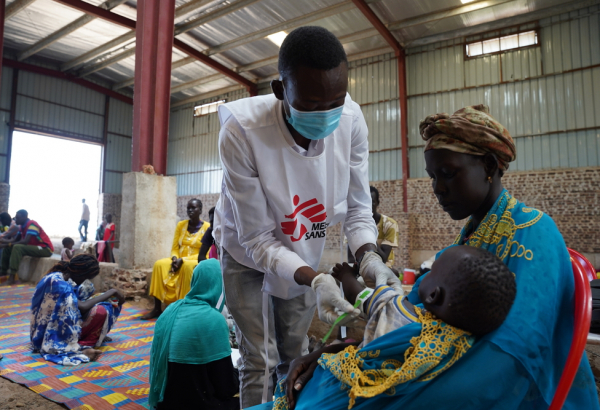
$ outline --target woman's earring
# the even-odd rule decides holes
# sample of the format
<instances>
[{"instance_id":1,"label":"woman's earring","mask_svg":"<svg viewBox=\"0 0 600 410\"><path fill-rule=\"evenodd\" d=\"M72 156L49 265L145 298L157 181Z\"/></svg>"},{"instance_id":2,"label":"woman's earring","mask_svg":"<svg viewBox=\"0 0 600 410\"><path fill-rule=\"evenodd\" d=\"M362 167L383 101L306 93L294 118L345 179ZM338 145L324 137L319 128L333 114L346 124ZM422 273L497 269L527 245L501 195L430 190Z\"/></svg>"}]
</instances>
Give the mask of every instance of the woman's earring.
<instances>
[{"instance_id":1,"label":"woman's earring","mask_svg":"<svg viewBox=\"0 0 600 410\"><path fill-rule=\"evenodd\" d=\"M492 177L490 176L488 176L487 179L490 184L492 184Z\"/></svg>"}]
</instances>

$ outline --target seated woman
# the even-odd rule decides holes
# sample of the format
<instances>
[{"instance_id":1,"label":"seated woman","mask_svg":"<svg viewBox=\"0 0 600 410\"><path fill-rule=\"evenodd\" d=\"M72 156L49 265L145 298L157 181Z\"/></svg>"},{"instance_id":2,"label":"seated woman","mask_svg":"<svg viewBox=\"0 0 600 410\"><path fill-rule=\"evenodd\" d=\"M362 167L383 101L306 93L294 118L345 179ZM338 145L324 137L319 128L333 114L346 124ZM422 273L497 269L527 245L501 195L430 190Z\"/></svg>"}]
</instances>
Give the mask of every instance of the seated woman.
<instances>
[{"instance_id":1,"label":"seated woman","mask_svg":"<svg viewBox=\"0 0 600 410\"><path fill-rule=\"evenodd\" d=\"M210 259L202 262L195 268L190 289L185 298L170 305L157 320L151 352L150 365L150 388L149 403L151 409L165 410L174 409L239 409L239 399L233 396L239 392L239 381L232 363L228 327L225 319L220 313L224 305L224 296L220 265L216 259Z\"/></svg>"},{"instance_id":2,"label":"seated woman","mask_svg":"<svg viewBox=\"0 0 600 410\"><path fill-rule=\"evenodd\" d=\"M160 259L154 264L150 286L149 295L154 297L154 308L140 318L144 321L158 317L162 313L161 303L170 304L185 297L190 288L193 271L198 263L198 254L202 243L202 239L210 224L200 219L202 211L202 202L197 199L191 199L187 205L187 213L190 219L182 221L177 224L172 247L171 258Z\"/></svg>"},{"instance_id":3,"label":"seated woman","mask_svg":"<svg viewBox=\"0 0 600 410\"><path fill-rule=\"evenodd\" d=\"M40 353L46 360L63 365L75 365L95 360L102 351L94 349L102 344L118 317L125 299L115 288L95 297L91 297L96 292L91 281L99 272L99 263L93 256L86 254L76 255L70 262L60 261L42 279L36 287L32 301L31 310L32 311L30 337L34 350Z\"/></svg>"},{"instance_id":4,"label":"seated woman","mask_svg":"<svg viewBox=\"0 0 600 410\"><path fill-rule=\"evenodd\" d=\"M564 240L551 218L540 211L526 206L503 189L501 178L516 155L515 145L508 131L491 116L486 106L479 105L461 109L451 116L444 114L430 115L420 125L421 135L426 142L425 153L426 170L432 181L433 191L443 209L454 220L469 219L455 241L455 245L468 245L485 249L497 255L516 276L517 294L514 305L504 323L496 330L480 338L463 358L443 373L425 383L418 383L392 397L382 394L368 400L375 408L390 409L450 408L471 409L548 409L554 395L567 358L573 335L574 299L574 280L570 260ZM587 358L584 354L576 377L563 408L568 409L600 409L594 380ZM294 401L294 396L310 378L317 364L314 355L296 359L291 365L288 374L286 395ZM375 340L368 346L373 355L384 361L397 342L395 330ZM419 278L408 298L412 304L421 303L420 285L429 273ZM345 346L329 347L329 353L343 350ZM386 372L387 363L382 362L381 371Z\"/></svg>"}]
</instances>

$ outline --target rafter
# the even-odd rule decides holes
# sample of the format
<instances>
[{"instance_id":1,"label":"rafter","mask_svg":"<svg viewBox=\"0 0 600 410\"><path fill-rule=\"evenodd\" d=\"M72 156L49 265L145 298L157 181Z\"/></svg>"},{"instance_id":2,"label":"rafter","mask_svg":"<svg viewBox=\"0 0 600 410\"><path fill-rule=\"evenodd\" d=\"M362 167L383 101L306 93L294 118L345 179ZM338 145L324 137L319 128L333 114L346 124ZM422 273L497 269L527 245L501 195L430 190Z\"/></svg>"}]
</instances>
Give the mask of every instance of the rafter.
<instances>
[{"instance_id":1,"label":"rafter","mask_svg":"<svg viewBox=\"0 0 600 410\"><path fill-rule=\"evenodd\" d=\"M214 60L197 50L179 40L175 39L173 43L174 47L224 75L243 85L252 93L255 89L255 84L222 64ZM136 25L135 21L103 9L80 0L54 0L70 6L84 12L125 27L131 28L134 32L135 37L135 29ZM129 50L135 50L133 48Z\"/></svg>"},{"instance_id":2,"label":"rafter","mask_svg":"<svg viewBox=\"0 0 600 410\"><path fill-rule=\"evenodd\" d=\"M447 18L490 7L509 2L514 0L485 0L467 4L462 6L426 14L398 21L387 25L389 30L397 30L438 21Z\"/></svg>"},{"instance_id":3,"label":"rafter","mask_svg":"<svg viewBox=\"0 0 600 410\"><path fill-rule=\"evenodd\" d=\"M7 20L21 11L27 7L36 0L17 0L10 4L11 5L6 6L5 13L5 20Z\"/></svg>"},{"instance_id":4,"label":"rafter","mask_svg":"<svg viewBox=\"0 0 600 410\"><path fill-rule=\"evenodd\" d=\"M201 25L241 9L261 0L239 0L230 3L204 14L191 21L175 25L175 35L183 34ZM122 44L135 37L135 34L129 33L130 35L124 38L120 43L113 40L110 47L100 46L85 55L73 60L65 65L69 69L73 67L100 55L105 52ZM128 50L111 57L112 64L129 57ZM102 68L106 67L102 61L92 65L89 69L90 73L97 71ZM205 1L194 3L198 8L207 3ZM188 6L185 4L176 10L176 15L179 9ZM54 0L57 1L79 1L77 0ZM95 68L96 65L101 68Z\"/></svg>"},{"instance_id":5,"label":"rafter","mask_svg":"<svg viewBox=\"0 0 600 410\"><path fill-rule=\"evenodd\" d=\"M5 58L3 58L1 63L5 66L40 74L64 80L75 83L103 94L127 103L133 104L132 98L128 97L113 90L107 88L100 85L84 79L77 78L69 74L43 67Z\"/></svg>"},{"instance_id":6,"label":"rafter","mask_svg":"<svg viewBox=\"0 0 600 410\"><path fill-rule=\"evenodd\" d=\"M362 31L339 37L340 42L343 44L349 43L374 36L378 35L378 31L373 28L362 30ZM245 65L231 68L232 70L239 73L248 71L273 64L277 62L278 56L275 56ZM177 61L172 64L172 71L195 61L194 59L185 58ZM128 79L115 84L113 88L115 90L130 86L134 83L134 78L132 77ZM306 20L297 26L300 26L322 18L314 15L311 20ZM302 19L306 18L308 15L299 17Z\"/></svg>"},{"instance_id":7,"label":"rafter","mask_svg":"<svg viewBox=\"0 0 600 410\"><path fill-rule=\"evenodd\" d=\"M241 37L219 45L211 47L204 51L207 55L211 55L223 52L252 42L266 37L271 34L286 30L290 30L307 24L308 23L315 21L351 10L355 8L351 1L345 1L334 5L324 8L293 19L287 20L283 22L261 30L242 36Z\"/></svg>"},{"instance_id":8,"label":"rafter","mask_svg":"<svg viewBox=\"0 0 600 410\"><path fill-rule=\"evenodd\" d=\"M84 54L61 65L60 68L61 71L66 71L84 63L84 62L92 59L100 55L105 52L121 45L135 38L135 31L130 31L104 44L89 51Z\"/></svg>"},{"instance_id":9,"label":"rafter","mask_svg":"<svg viewBox=\"0 0 600 410\"><path fill-rule=\"evenodd\" d=\"M239 86L232 86L224 88L190 97L171 105L171 107L175 107L187 104L187 103L199 101L208 98L214 97L242 88ZM387 46L353 54L348 56L348 60L349 62L372 57L395 51L390 47ZM279 75L275 74L266 78L261 78L257 83L263 83L273 79L277 79ZM210 81L204 81L203 83L213 82L224 77L217 78L216 76L209 76L204 78L207 79L210 77Z\"/></svg>"},{"instance_id":10,"label":"rafter","mask_svg":"<svg viewBox=\"0 0 600 410\"><path fill-rule=\"evenodd\" d=\"M17 55L17 60L21 61L41 51L80 28L97 18L97 17L87 14L84 15L76 20L39 41ZM109 10L113 9L126 2L128 0L110 0L104 2L100 7Z\"/></svg>"},{"instance_id":11,"label":"rafter","mask_svg":"<svg viewBox=\"0 0 600 410\"><path fill-rule=\"evenodd\" d=\"M278 55L274 56L241 66L233 67L232 70L238 73L246 72L273 64L277 63L278 59ZM371 28L347 35L339 37L340 42L343 44L349 43L367 38L378 35L377 29ZM200 79L196 79L173 87L171 92L173 93L197 86L197 85L205 83ZM189 57L178 60L172 64L172 71L196 60L190 57ZM117 90L134 84L134 79L133 77L115 84L112 90ZM223 76L219 78L225 78ZM183 86L187 84L185 88Z\"/></svg>"}]
</instances>

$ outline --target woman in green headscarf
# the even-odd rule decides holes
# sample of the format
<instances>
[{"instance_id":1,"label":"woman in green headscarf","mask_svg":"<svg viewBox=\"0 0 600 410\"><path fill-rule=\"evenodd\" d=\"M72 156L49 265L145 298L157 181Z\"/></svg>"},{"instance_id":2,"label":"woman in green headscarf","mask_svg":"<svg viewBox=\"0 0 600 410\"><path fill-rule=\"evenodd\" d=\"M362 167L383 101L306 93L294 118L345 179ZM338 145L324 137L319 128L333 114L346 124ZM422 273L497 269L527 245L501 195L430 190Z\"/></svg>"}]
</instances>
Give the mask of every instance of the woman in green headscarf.
<instances>
[{"instance_id":1,"label":"woman in green headscarf","mask_svg":"<svg viewBox=\"0 0 600 410\"><path fill-rule=\"evenodd\" d=\"M150 367L150 391L149 400L150 408L160 410L190 408L207 409L239 409L239 400L233 396L238 393L239 384L232 365L228 326L225 319L221 314L224 304L224 297L219 260L211 259L200 262L194 270L190 289L185 298L170 305L157 320L151 352Z\"/></svg>"}]
</instances>

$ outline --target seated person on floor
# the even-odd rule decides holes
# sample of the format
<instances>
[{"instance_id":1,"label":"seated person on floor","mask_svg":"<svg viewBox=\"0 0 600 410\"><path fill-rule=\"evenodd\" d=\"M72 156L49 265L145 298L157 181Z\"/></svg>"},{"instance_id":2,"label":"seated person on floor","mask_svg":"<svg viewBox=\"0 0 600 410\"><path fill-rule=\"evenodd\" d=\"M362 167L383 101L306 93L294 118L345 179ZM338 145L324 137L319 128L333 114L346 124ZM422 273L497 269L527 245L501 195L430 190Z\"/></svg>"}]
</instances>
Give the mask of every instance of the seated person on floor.
<instances>
[{"instance_id":1,"label":"seated person on floor","mask_svg":"<svg viewBox=\"0 0 600 410\"><path fill-rule=\"evenodd\" d=\"M73 257L73 248L74 244L75 244L73 239L69 237L67 237L62 240L63 248L61 252L61 260L64 261L69 262Z\"/></svg>"},{"instance_id":2,"label":"seated person on floor","mask_svg":"<svg viewBox=\"0 0 600 410\"><path fill-rule=\"evenodd\" d=\"M1 269L3 275L9 274L8 284L14 283L14 279L19 267L21 261L24 256L41 257L50 257L54 250L52 243L48 236L39 224L35 221L28 218L28 212L25 210L19 210L16 214L15 221L21 228L16 237L9 239L0 239L0 245L3 249L1 261Z\"/></svg>"},{"instance_id":3,"label":"seated person on floor","mask_svg":"<svg viewBox=\"0 0 600 410\"><path fill-rule=\"evenodd\" d=\"M239 390L238 375L232 364L228 325L224 317L220 313L224 305L224 294L219 260L211 259L200 262L194 270L190 290L184 298L168 306L158 319L156 323L150 361L150 381L149 408L161 410L197 408L198 409L239 409L239 399L235 396Z\"/></svg>"},{"instance_id":4,"label":"seated person on floor","mask_svg":"<svg viewBox=\"0 0 600 410\"><path fill-rule=\"evenodd\" d=\"M422 281L418 291L424 305L414 306L403 295L386 285L386 279L379 280L375 289L366 288L357 281L353 268L346 264L334 267L334 276L343 282L344 293L353 304L358 296L361 301L360 309L369 317L364 339L359 347L348 345L341 351L339 345L329 346L312 353L320 358L312 379L303 387L280 381L274 405L277 409L287 408L288 400L299 409L321 408L334 409L354 408L359 409L383 408L393 398L413 392L416 385L422 386L450 367L471 348L478 338L497 329L504 321L510 310L516 295L516 284L514 276L498 257L484 249L467 246L456 246L447 249L435 262L430 273ZM293 397L282 392L284 383L288 392L301 389L300 396ZM328 353L333 350L339 353Z\"/></svg>"},{"instance_id":5,"label":"seated person on floor","mask_svg":"<svg viewBox=\"0 0 600 410\"><path fill-rule=\"evenodd\" d=\"M99 272L99 264L94 256L87 254L76 255L70 262L60 261L43 277L36 287L32 301L31 310L32 311L30 337L34 350L40 353L46 360L63 365L74 365L95 360L102 352L93 348L100 346L105 341L111 341L106 337L119 316L124 299L123 295L114 288L98 296L93 297L95 290L91 281Z\"/></svg>"},{"instance_id":6,"label":"seated person on floor","mask_svg":"<svg viewBox=\"0 0 600 410\"><path fill-rule=\"evenodd\" d=\"M189 291L193 272L198 263L198 254L202 244L202 238L210 226L209 222L203 221L199 218L202 213L202 202L197 199L191 199L187 205L187 212L189 219L178 223L174 234L171 257L158 260L154 265L150 284L149 295L154 297L154 308L141 317L141 320L148 320L158 317L161 313L161 302L168 304L184 298Z\"/></svg>"}]
</instances>

